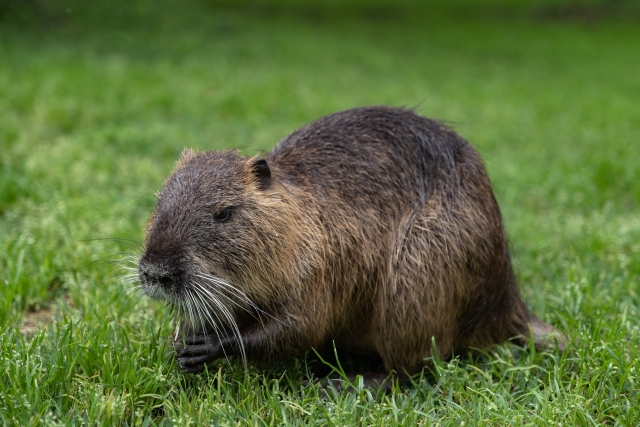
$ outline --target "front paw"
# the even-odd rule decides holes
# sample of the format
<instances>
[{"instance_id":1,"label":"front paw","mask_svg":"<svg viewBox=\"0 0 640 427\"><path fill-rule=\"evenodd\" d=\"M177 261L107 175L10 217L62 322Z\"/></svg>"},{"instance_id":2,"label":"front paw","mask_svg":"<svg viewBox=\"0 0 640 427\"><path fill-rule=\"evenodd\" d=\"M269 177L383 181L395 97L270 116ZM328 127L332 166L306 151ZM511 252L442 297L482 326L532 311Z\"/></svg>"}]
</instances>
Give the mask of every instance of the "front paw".
<instances>
[{"instance_id":1,"label":"front paw","mask_svg":"<svg viewBox=\"0 0 640 427\"><path fill-rule=\"evenodd\" d=\"M222 354L222 348L219 341L212 342L210 337L202 335L188 338L184 340L184 345L176 346L176 358L178 365L184 372L191 373L197 373L202 372L207 364L223 356Z\"/></svg>"}]
</instances>

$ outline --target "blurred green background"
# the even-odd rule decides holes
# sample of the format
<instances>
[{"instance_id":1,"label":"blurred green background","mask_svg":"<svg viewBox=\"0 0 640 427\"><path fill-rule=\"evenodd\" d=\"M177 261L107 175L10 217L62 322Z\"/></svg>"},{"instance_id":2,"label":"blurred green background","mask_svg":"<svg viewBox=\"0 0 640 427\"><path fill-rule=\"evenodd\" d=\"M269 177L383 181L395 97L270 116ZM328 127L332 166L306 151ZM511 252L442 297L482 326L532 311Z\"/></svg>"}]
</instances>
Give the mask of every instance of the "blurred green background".
<instances>
[{"instance_id":1,"label":"blurred green background","mask_svg":"<svg viewBox=\"0 0 640 427\"><path fill-rule=\"evenodd\" d=\"M552 424L560 416L570 424L639 424L637 375L640 254L640 3L635 0L551 1L543 0L375 1L164 1L0 0L0 367L0 424L189 424L250 424L375 423L393 418L398 423ZM412 107L424 115L447 122L476 147L485 160L504 217L523 294L535 313L580 340L569 354L543 357L502 348L484 358L445 366L423 387L385 397L342 394L329 401L318 400L318 389L299 387L303 374L300 365L287 365L276 375L253 370L246 377L221 362L219 376L199 378L186 388L164 344L172 326L165 306L126 294L116 261L137 251L120 238L139 242L158 191L184 146L202 150L238 147L245 154L269 151L284 135L320 116L347 108L377 104Z\"/></svg>"}]
</instances>

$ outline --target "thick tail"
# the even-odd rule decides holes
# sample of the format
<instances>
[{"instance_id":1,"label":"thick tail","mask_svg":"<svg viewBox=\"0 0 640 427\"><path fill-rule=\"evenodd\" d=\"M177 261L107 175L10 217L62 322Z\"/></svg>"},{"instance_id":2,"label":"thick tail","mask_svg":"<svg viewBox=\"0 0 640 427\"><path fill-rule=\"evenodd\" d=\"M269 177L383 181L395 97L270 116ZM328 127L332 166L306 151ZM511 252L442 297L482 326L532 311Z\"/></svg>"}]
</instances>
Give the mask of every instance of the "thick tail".
<instances>
[{"instance_id":1,"label":"thick tail","mask_svg":"<svg viewBox=\"0 0 640 427\"><path fill-rule=\"evenodd\" d=\"M532 337L534 341L534 345L537 350L548 350L557 348L561 353L565 350L567 343L567 338L558 330L554 327L544 322L531 313L528 322L530 329L525 335L525 337Z\"/></svg>"}]
</instances>

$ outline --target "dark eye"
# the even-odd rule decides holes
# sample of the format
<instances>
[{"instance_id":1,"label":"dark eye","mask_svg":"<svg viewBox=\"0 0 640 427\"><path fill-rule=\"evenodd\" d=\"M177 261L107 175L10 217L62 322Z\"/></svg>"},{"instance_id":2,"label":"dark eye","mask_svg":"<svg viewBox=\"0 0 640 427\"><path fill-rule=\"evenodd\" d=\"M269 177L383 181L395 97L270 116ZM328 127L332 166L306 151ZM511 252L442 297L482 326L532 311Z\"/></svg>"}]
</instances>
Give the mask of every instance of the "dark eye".
<instances>
[{"instance_id":1,"label":"dark eye","mask_svg":"<svg viewBox=\"0 0 640 427\"><path fill-rule=\"evenodd\" d=\"M218 212L214 215L214 218L216 222L224 222L230 219L231 215L231 208L225 208Z\"/></svg>"}]
</instances>

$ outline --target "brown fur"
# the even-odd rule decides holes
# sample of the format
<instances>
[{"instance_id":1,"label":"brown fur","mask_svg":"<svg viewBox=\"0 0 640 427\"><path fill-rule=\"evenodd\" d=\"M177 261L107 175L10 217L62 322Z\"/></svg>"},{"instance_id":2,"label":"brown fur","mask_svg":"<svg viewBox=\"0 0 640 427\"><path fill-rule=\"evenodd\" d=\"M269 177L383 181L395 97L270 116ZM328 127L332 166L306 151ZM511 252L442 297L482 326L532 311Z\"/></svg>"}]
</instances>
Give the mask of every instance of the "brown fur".
<instances>
[{"instance_id":1,"label":"brown fur","mask_svg":"<svg viewBox=\"0 0 640 427\"><path fill-rule=\"evenodd\" d=\"M322 118L288 135L264 159L242 157L232 151L195 153L187 150L159 196L157 206L149 224L139 269L142 288L150 295L184 305L186 347L179 350L178 361L188 371L199 371L205 363L229 355L244 356L251 361L268 362L302 355L313 348L322 349L334 342L339 349L380 356L389 369L410 373L418 371L432 351L432 338L442 358L471 347L484 347L516 337L522 344L532 331L536 339L556 331L532 315L521 300L514 277L501 216L480 156L466 141L441 123L420 117L407 110L384 107L370 107L345 111ZM205 287L218 296L239 328L236 335L222 309L214 308L211 322L196 321L202 314L190 315L183 301L208 298L200 288ZM213 282L194 284L202 272L223 280L241 292L229 291ZM214 302L204 307L219 307Z\"/></svg>"}]
</instances>

